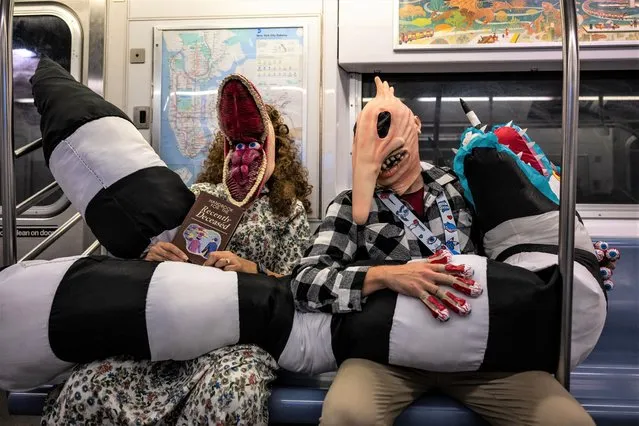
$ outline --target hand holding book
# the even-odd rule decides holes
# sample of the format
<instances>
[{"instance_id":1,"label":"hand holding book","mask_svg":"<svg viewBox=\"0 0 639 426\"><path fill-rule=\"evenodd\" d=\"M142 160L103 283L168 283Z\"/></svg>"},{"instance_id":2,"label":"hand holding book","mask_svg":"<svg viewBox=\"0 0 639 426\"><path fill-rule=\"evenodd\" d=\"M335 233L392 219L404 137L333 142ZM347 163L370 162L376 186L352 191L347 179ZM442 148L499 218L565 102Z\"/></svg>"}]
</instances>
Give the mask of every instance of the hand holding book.
<instances>
[{"instance_id":1,"label":"hand holding book","mask_svg":"<svg viewBox=\"0 0 639 426\"><path fill-rule=\"evenodd\" d=\"M263 266L261 266L254 262L238 256L235 253L228 251L219 252L211 253L206 261L205 260L204 266L211 266L219 268L225 271L230 271L257 274L255 273L263 273L270 276L279 277L284 276L268 270Z\"/></svg>"},{"instance_id":2,"label":"hand holding book","mask_svg":"<svg viewBox=\"0 0 639 426\"><path fill-rule=\"evenodd\" d=\"M145 260L150 261L155 261L159 262L168 261L185 262L189 260L188 256L181 250L176 246L169 242L158 242L150 247L149 251L145 257Z\"/></svg>"},{"instance_id":3,"label":"hand holding book","mask_svg":"<svg viewBox=\"0 0 639 426\"><path fill-rule=\"evenodd\" d=\"M280 277L282 276L272 272L250 260L244 259L232 252L224 250L235 231L243 215L244 210L229 203L224 200L206 193L201 193L189 212L172 243L166 242L159 242L151 247L145 259L151 261L167 261L188 262L208 266L216 267L225 271L230 271L248 273L262 273L273 276Z\"/></svg>"},{"instance_id":4,"label":"hand holding book","mask_svg":"<svg viewBox=\"0 0 639 426\"><path fill-rule=\"evenodd\" d=\"M257 264L249 260L244 259L229 251L217 251L210 254L208 258L203 265L216 267L225 271L231 271L249 273L258 273Z\"/></svg>"},{"instance_id":5,"label":"hand holding book","mask_svg":"<svg viewBox=\"0 0 639 426\"><path fill-rule=\"evenodd\" d=\"M258 265L251 261L243 258L230 251L223 251L219 252L212 252L202 265L216 267L225 271L230 271L248 273L258 273ZM174 244L167 242L160 242L151 246L144 260L151 261L161 262L165 261L188 262L189 260L188 256Z\"/></svg>"}]
</instances>

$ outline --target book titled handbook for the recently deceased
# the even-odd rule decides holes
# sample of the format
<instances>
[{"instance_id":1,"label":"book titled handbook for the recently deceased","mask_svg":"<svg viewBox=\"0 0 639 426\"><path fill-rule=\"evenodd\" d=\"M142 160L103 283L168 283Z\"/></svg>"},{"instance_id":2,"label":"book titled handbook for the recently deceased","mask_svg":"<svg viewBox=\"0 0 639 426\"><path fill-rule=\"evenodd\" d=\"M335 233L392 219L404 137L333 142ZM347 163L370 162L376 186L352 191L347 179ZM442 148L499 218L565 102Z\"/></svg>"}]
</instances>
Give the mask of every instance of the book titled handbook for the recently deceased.
<instances>
[{"instance_id":1,"label":"book titled handbook for the recently deceased","mask_svg":"<svg viewBox=\"0 0 639 426\"><path fill-rule=\"evenodd\" d=\"M187 255L192 263L202 264L212 252L224 250L235 231L243 215L244 210L218 197L202 192L196 199L192 207L186 216L174 239L173 243Z\"/></svg>"}]
</instances>

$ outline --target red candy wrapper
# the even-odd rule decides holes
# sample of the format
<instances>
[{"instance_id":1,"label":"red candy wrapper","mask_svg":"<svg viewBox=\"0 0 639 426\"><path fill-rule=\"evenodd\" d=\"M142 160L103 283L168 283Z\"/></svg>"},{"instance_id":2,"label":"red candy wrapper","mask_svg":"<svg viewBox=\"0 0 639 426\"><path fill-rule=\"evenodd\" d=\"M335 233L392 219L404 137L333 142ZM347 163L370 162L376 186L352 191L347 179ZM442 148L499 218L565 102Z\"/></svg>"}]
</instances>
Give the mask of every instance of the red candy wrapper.
<instances>
[{"instance_id":1,"label":"red candy wrapper","mask_svg":"<svg viewBox=\"0 0 639 426\"><path fill-rule=\"evenodd\" d=\"M441 249L436 252L431 256L427 258L428 262L430 263L437 264L447 264L451 262L453 256L451 252L447 250Z\"/></svg>"},{"instance_id":2,"label":"red candy wrapper","mask_svg":"<svg viewBox=\"0 0 639 426\"><path fill-rule=\"evenodd\" d=\"M446 264L445 269L445 271L455 273L467 278L472 277L474 273L472 267L465 265L460 265Z\"/></svg>"},{"instance_id":3,"label":"red candy wrapper","mask_svg":"<svg viewBox=\"0 0 639 426\"><path fill-rule=\"evenodd\" d=\"M471 308L469 304L462 298L455 295L449 291L446 291L440 296L444 304L448 306L452 310L461 316L466 316L471 312Z\"/></svg>"},{"instance_id":4,"label":"red candy wrapper","mask_svg":"<svg viewBox=\"0 0 639 426\"><path fill-rule=\"evenodd\" d=\"M469 296L476 297L483 293L483 288L475 281L471 279L463 278L457 278L455 282L450 286L454 289L460 292Z\"/></svg>"},{"instance_id":5,"label":"red candy wrapper","mask_svg":"<svg viewBox=\"0 0 639 426\"><path fill-rule=\"evenodd\" d=\"M433 317L438 320L442 322L446 322L450 319L450 315L448 309L434 296L426 292L424 292L420 298L420 299L426 306L430 311Z\"/></svg>"}]
</instances>

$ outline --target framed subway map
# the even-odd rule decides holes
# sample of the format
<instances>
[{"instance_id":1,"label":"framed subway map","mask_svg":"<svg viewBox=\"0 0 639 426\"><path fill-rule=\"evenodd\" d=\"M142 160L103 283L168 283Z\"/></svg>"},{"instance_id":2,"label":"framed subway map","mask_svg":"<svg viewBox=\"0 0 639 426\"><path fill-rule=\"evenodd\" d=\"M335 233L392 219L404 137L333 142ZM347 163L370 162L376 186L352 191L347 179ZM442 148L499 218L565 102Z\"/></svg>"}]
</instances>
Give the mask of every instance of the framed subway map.
<instances>
[{"instance_id":1,"label":"framed subway map","mask_svg":"<svg viewBox=\"0 0 639 426\"><path fill-rule=\"evenodd\" d=\"M319 53L319 23L315 24L312 18L290 19L284 18L274 20L264 19L220 20L201 25L154 27L154 77L152 141L154 146L167 166L179 174L187 185L194 183L218 130L216 107L218 86L226 76L233 73L242 74L255 84L266 103L273 105L281 112L290 130L290 134L300 149L302 161L309 171L310 184L319 189L319 58L308 51ZM319 190L313 197L313 213L319 212Z\"/></svg>"},{"instance_id":2,"label":"framed subway map","mask_svg":"<svg viewBox=\"0 0 639 426\"><path fill-rule=\"evenodd\" d=\"M562 20L558 1L530 0L393 0L394 48L398 50L468 48L559 47L562 39ZM639 0L576 0L579 42L583 45L622 45L639 43Z\"/></svg>"}]
</instances>

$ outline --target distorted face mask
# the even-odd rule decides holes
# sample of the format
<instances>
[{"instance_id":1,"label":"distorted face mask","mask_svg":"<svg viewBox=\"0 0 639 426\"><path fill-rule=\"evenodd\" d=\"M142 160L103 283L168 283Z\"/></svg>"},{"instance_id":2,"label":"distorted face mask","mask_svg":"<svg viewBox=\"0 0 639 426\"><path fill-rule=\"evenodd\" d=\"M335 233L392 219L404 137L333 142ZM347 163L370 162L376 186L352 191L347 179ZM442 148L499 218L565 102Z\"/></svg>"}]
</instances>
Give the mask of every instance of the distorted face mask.
<instances>
[{"instance_id":1,"label":"distorted face mask","mask_svg":"<svg viewBox=\"0 0 639 426\"><path fill-rule=\"evenodd\" d=\"M353 145L352 165L353 169L353 219L359 225L366 223L376 186L389 189L399 195L404 194L418 179L421 173L419 158L418 136L421 130L421 122L406 105L393 95L395 90L375 76L376 95L362 110L357 121Z\"/></svg>"},{"instance_id":2,"label":"distorted face mask","mask_svg":"<svg viewBox=\"0 0 639 426\"><path fill-rule=\"evenodd\" d=\"M262 98L250 81L238 74L233 74L225 78L221 84L218 93L218 102L217 106L219 127L225 139L224 154L223 185L231 203L241 207L245 206L259 196L264 186L273 173L275 166L275 139L274 130Z\"/></svg>"}]
</instances>

